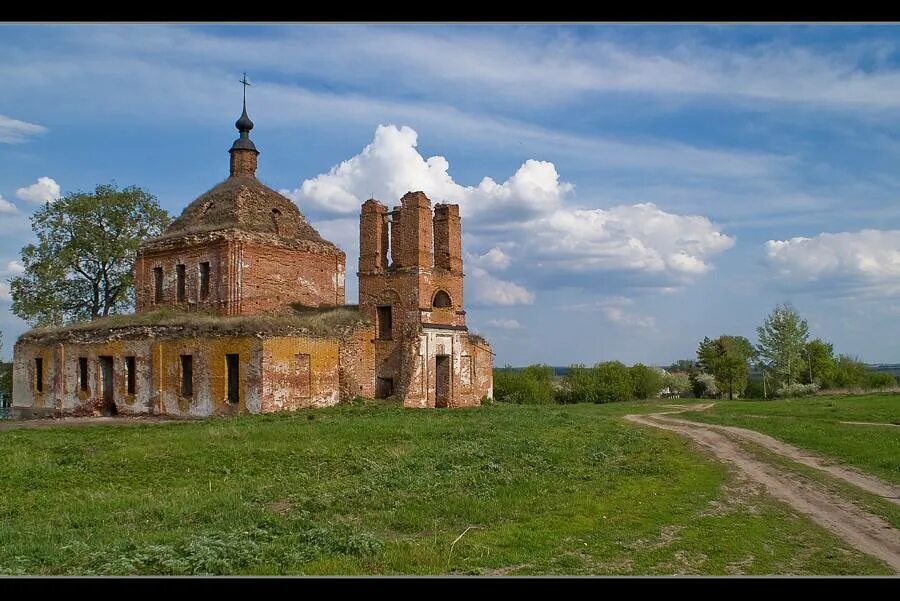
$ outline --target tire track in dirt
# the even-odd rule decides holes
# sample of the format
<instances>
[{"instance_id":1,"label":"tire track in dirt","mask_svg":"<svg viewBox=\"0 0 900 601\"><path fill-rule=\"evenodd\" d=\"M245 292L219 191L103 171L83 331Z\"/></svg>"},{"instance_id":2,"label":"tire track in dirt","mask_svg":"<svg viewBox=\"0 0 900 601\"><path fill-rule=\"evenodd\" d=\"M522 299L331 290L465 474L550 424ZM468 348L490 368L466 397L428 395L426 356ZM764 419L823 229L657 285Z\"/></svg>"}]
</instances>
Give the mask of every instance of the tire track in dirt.
<instances>
[{"instance_id":1,"label":"tire track in dirt","mask_svg":"<svg viewBox=\"0 0 900 601\"><path fill-rule=\"evenodd\" d=\"M807 466L827 473L837 478L876 495L896 504L900 505L900 487L893 485L875 477L845 466L839 465L762 433L744 428L705 423L703 425L713 429L731 434L737 437L759 445L780 455ZM675 423L694 425L698 423L670 417L666 420Z\"/></svg>"},{"instance_id":2,"label":"tire track in dirt","mask_svg":"<svg viewBox=\"0 0 900 601\"><path fill-rule=\"evenodd\" d=\"M734 466L749 478L763 485L771 496L789 505L861 551L885 561L895 572L900 573L900 532L883 519L864 510L852 502L819 484L802 478L786 469L762 460L740 446L731 436L751 441L787 458L821 470L870 492L875 488L882 491L874 493L888 498L897 496L895 488L878 480L839 466L829 465L822 459L754 431L689 421L671 417L675 413L709 409L713 403L683 408L679 410L646 414L631 414L623 417L630 422L675 432L689 438L712 453L717 458Z\"/></svg>"}]
</instances>

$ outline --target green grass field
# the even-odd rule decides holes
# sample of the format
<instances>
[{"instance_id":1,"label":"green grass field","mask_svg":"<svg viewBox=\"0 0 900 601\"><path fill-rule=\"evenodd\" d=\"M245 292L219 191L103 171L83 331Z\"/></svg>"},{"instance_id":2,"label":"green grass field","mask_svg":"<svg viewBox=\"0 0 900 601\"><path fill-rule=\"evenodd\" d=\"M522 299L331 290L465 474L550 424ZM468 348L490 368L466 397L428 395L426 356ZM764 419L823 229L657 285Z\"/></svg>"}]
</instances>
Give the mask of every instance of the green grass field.
<instances>
[{"instance_id":1,"label":"green grass field","mask_svg":"<svg viewBox=\"0 0 900 601\"><path fill-rule=\"evenodd\" d=\"M755 430L878 476L892 483L900 483L900 417L900 395L873 395L834 397L820 397L767 401L717 401L715 407L709 411L684 413L681 417L698 421L744 427ZM847 424L842 422L867 422L896 425L871 425Z\"/></svg>"},{"instance_id":2,"label":"green grass field","mask_svg":"<svg viewBox=\"0 0 900 601\"><path fill-rule=\"evenodd\" d=\"M0 490L0 573L57 574L698 574L888 574L888 567L856 551L793 511L731 481L725 468L675 435L626 424L619 415L658 408L656 403L604 405L526 406L495 405L463 410L408 410L387 406L346 406L287 414L215 419L189 423L0 431Z\"/></svg>"}]
</instances>

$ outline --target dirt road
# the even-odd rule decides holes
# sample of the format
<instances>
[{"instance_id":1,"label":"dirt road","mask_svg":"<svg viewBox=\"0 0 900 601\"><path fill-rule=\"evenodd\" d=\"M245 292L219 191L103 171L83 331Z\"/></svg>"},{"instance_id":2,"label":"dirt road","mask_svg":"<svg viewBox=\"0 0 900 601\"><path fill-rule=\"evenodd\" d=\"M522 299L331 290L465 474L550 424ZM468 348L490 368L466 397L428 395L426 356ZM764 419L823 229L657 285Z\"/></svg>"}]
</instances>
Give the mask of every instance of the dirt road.
<instances>
[{"instance_id":1,"label":"dirt road","mask_svg":"<svg viewBox=\"0 0 900 601\"><path fill-rule=\"evenodd\" d=\"M676 432L689 438L712 453L719 459L732 465L750 479L763 485L773 497L788 504L861 551L885 561L895 572L900 573L900 532L882 518L867 511L832 489L763 458L743 447L739 441L755 443L782 457L826 473L830 476L896 503L900 504L900 488L870 475L828 462L824 459L760 433L740 428L693 422L673 417L677 413L710 409L714 405L710 404L687 406L667 412L626 415L625 419L634 423Z\"/></svg>"}]
</instances>

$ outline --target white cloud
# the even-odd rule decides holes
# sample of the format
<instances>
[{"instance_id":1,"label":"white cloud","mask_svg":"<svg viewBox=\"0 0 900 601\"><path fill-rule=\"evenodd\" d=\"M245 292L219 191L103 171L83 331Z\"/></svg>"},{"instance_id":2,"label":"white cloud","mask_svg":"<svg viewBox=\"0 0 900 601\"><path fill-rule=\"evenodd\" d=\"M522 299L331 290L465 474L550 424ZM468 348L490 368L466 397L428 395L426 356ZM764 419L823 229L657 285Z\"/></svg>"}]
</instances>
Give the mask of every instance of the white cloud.
<instances>
[{"instance_id":1,"label":"white cloud","mask_svg":"<svg viewBox=\"0 0 900 601\"><path fill-rule=\"evenodd\" d=\"M0 143L15 144L24 142L30 136L36 135L45 132L46 128L42 126L10 118L0 114Z\"/></svg>"},{"instance_id":2,"label":"white cloud","mask_svg":"<svg viewBox=\"0 0 900 601\"><path fill-rule=\"evenodd\" d=\"M389 79L399 92L434 90L458 100L477 98L478 102L510 102L533 105L559 104L595 92L649 93L671 101L675 95L706 95L856 107L900 106L900 75L887 57L896 51L897 43L839 44L826 49L788 43L777 39L738 48L705 45L693 34L666 48L665 41L679 36L654 36L654 43L624 42L577 36L565 31L521 30L504 37L495 31L443 30L349 25L340 27L287 29L275 36L234 37L176 27L98 29L86 42L74 29L72 47L59 60L76 63L68 69L83 75L86 59L97 57L147 61L146 47L159 48L154 57L165 67L176 57L182 62L230 69L236 60L259 70L277 65L278 72L344 84L349 80L361 87ZM52 63L43 69L16 73L22 79L57 85L61 68Z\"/></svg>"},{"instance_id":3,"label":"white cloud","mask_svg":"<svg viewBox=\"0 0 900 601\"><path fill-rule=\"evenodd\" d=\"M792 289L821 290L833 289L840 295L853 295L882 297L900 295L900 230L882 230L869 229L856 232L822 233L812 238L797 237L786 240L770 240L765 243L766 262L783 285Z\"/></svg>"},{"instance_id":4,"label":"white cloud","mask_svg":"<svg viewBox=\"0 0 900 601\"><path fill-rule=\"evenodd\" d=\"M441 155L425 158L416 150L418 133L409 126L379 125L372 143L368 144L361 153L332 168L329 172L304 181L298 189L280 191L303 206L308 202L323 211L342 213L358 212L361 203L371 197L385 199L387 203L394 203L408 191L423 190L433 202L449 202L459 204L462 217L494 211L541 212L560 204L563 196L574 188L571 184L560 182L554 164L545 161L527 160L509 180L499 184L489 177L484 177L478 186L463 186L455 182L449 173L449 162Z\"/></svg>"},{"instance_id":5,"label":"white cloud","mask_svg":"<svg viewBox=\"0 0 900 601\"><path fill-rule=\"evenodd\" d=\"M633 305L634 300L620 295L612 296L602 297L594 302L562 307L563 309L581 312L599 312L612 324L631 328L646 329L655 329L655 320L653 316L639 314L628 311L624 308Z\"/></svg>"},{"instance_id":6,"label":"white cloud","mask_svg":"<svg viewBox=\"0 0 900 601\"><path fill-rule=\"evenodd\" d=\"M5 302L11 302L12 300L10 293L10 289L8 285L4 282L0 282L0 301Z\"/></svg>"},{"instance_id":7,"label":"white cloud","mask_svg":"<svg viewBox=\"0 0 900 601\"><path fill-rule=\"evenodd\" d=\"M652 316L645 316L627 312L621 307L610 306L602 308L603 313L608 321L616 325L634 328L651 329L655 327L655 318Z\"/></svg>"},{"instance_id":8,"label":"white cloud","mask_svg":"<svg viewBox=\"0 0 900 601\"><path fill-rule=\"evenodd\" d=\"M15 205L9 201L5 199L0 194L0 215L7 215L18 214L19 211Z\"/></svg>"},{"instance_id":9,"label":"white cloud","mask_svg":"<svg viewBox=\"0 0 900 601\"><path fill-rule=\"evenodd\" d=\"M641 272L651 275L666 275L680 282L711 270L710 257L733 247L735 239L719 232L717 227L703 216L685 216L665 212L649 202L630 206L624 205L608 209L558 210L533 223L529 227L537 243L532 245L536 256L550 267L574 272L601 271L624 271Z\"/></svg>"},{"instance_id":10,"label":"white cloud","mask_svg":"<svg viewBox=\"0 0 900 601\"><path fill-rule=\"evenodd\" d=\"M468 265L476 265L487 269L504 270L510 265L511 259L501 248L495 246L485 253L479 256L473 255L467 253L465 258Z\"/></svg>"},{"instance_id":11,"label":"white cloud","mask_svg":"<svg viewBox=\"0 0 900 601\"><path fill-rule=\"evenodd\" d=\"M515 283L497 278L482 268L472 267L470 271L472 284L471 291L474 298L474 305L497 305L501 306L530 305L534 303L535 297L534 293Z\"/></svg>"},{"instance_id":12,"label":"white cloud","mask_svg":"<svg viewBox=\"0 0 900 601\"><path fill-rule=\"evenodd\" d=\"M42 204L48 202L52 202L60 198L60 186L53 178L47 177L39 177L37 181L33 184L16 190L16 196L20 199L29 202Z\"/></svg>"},{"instance_id":13,"label":"white cloud","mask_svg":"<svg viewBox=\"0 0 900 601\"><path fill-rule=\"evenodd\" d=\"M25 269L21 262L17 260L13 260L8 262L6 268L6 272L10 274L20 274L25 272Z\"/></svg>"},{"instance_id":14,"label":"white cloud","mask_svg":"<svg viewBox=\"0 0 900 601\"><path fill-rule=\"evenodd\" d=\"M607 209L588 209L572 206L573 184L562 181L553 163L528 159L502 184L485 176L477 186L459 185L449 173L449 161L440 155L425 159L417 150L418 132L407 126L378 126L373 141L358 154L316 177L307 180L293 192L282 190L301 206L340 215L358 213L360 204L369 197L379 198L391 207L407 191L423 190L432 201L459 203L469 245L478 247L481 235L491 247L465 255L479 303L508 305L533 303L535 294L522 284L497 278L493 273L513 267L521 279L539 280L542 272L545 280L559 275L604 272L624 273L631 278L642 278L641 285L656 288L671 288L683 285L712 269L711 257L734 246L734 238L724 234L704 216L671 214L650 203L617 206ZM584 279L574 285L593 283Z\"/></svg>"},{"instance_id":15,"label":"white cloud","mask_svg":"<svg viewBox=\"0 0 900 601\"><path fill-rule=\"evenodd\" d=\"M521 324L517 320L513 319L496 319L487 321L488 325L496 327L502 329L511 330L515 330L522 329Z\"/></svg>"}]
</instances>

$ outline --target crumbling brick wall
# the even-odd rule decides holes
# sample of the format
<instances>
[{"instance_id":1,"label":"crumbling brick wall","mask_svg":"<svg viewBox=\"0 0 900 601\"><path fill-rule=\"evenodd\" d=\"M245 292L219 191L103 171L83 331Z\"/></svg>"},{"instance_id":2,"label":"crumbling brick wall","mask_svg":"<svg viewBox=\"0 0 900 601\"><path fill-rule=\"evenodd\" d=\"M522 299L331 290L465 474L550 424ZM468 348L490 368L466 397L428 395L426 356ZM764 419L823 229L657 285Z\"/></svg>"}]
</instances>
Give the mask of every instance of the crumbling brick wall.
<instances>
[{"instance_id":1,"label":"crumbling brick wall","mask_svg":"<svg viewBox=\"0 0 900 601\"><path fill-rule=\"evenodd\" d=\"M245 244L242 249L241 314L254 314L274 310L297 303L307 306L340 305L345 304L345 253L303 251L251 244Z\"/></svg>"},{"instance_id":2,"label":"crumbling brick wall","mask_svg":"<svg viewBox=\"0 0 900 601\"><path fill-rule=\"evenodd\" d=\"M341 338L339 348L340 400L346 401L358 396L371 398L375 396L375 363L376 351L374 326L365 326L357 329Z\"/></svg>"},{"instance_id":3,"label":"crumbling brick wall","mask_svg":"<svg viewBox=\"0 0 900 601\"><path fill-rule=\"evenodd\" d=\"M160 307L174 307L187 310L195 309L227 315L246 315L287 309L294 303L310 306L341 305L345 303L345 253L328 246L309 241L297 248L268 243L260 237L236 232L209 232L185 236L148 245L139 253L135 266L135 283L138 312ZM202 262L209 262L209 292L206 298L201 297L200 266ZM185 301L177 302L177 265L185 265ZM163 275L162 301L155 301L154 268L161 268Z\"/></svg>"},{"instance_id":4,"label":"crumbling brick wall","mask_svg":"<svg viewBox=\"0 0 900 601\"><path fill-rule=\"evenodd\" d=\"M437 377L435 362L440 355L452 359L448 404L452 406L477 405L491 388L483 373L484 357L468 343L463 290L461 224L458 205L439 204L432 215L430 200L421 192L410 192L401 198L401 204L390 211L380 202L371 198L362 205L360 217L359 303L361 311L374 322L378 334L378 307L390 306L393 325L390 339L375 338L375 379L386 378L394 381L396 391L407 406L435 407Z\"/></svg>"}]
</instances>

